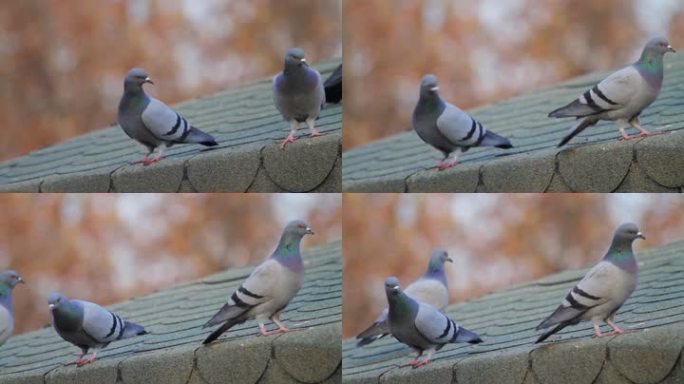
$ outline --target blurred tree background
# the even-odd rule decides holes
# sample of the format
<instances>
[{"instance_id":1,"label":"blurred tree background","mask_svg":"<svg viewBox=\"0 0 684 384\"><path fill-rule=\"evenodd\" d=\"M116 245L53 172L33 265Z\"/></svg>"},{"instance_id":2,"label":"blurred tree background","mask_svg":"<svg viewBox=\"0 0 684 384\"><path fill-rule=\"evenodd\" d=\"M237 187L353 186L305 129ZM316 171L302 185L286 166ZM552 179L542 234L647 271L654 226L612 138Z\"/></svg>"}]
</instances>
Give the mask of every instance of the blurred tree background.
<instances>
[{"instance_id":1,"label":"blurred tree background","mask_svg":"<svg viewBox=\"0 0 684 384\"><path fill-rule=\"evenodd\" d=\"M123 78L128 69L137 66L146 68L157 85L145 89L168 104L224 89L251 80L273 75L281 70L285 49L294 46L303 47L311 63L341 55L341 0L44 0L3 0L0 6L0 121L4 132L0 144L0 161L115 123L119 97L123 90Z\"/></svg>"},{"instance_id":2,"label":"blurred tree background","mask_svg":"<svg viewBox=\"0 0 684 384\"><path fill-rule=\"evenodd\" d=\"M345 111L344 148L348 149L406 130L411 125L411 114L418 98L419 82L425 73L435 73L440 81L440 93L444 98L465 109L494 102L584 73L626 65L636 60L646 40L655 35L666 35L675 49L684 48L684 2L679 0L352 0L344 0Z\"/></svg>"},{"instance_id":3,"label":"blurred tree background","mask_svg":"<svg viewBox=\"0 0 684 384\"><path fill-rule=\"evenodd\" d=\"M58 290L70 297L93 301L105 305L149 293L160 288L202 277L232 267L258 262L266 258L275 247L282 229L287 222L296 218L304 218L315 232L315 236L307 236L302 243L303 248L341 239L341 196L336 194L248 194L144 194L122 195L80 194L67 195L3 194L0 198L0 209L3 213L2 228L0 232L0 269L15 268L28 283L17 286L14 292L15 335L50 323L50 317L46 302L48 292Z\"/></svg>"},{"instance_id":4,"label":"blurred tree background","mask_svg":"<svg viewBox=\"0 0 684 384\"><path fill-rule=\"evenodd\" d=\"M385 276L397 275L404 287L424 273L431 249L445 247L455 263L446 265L450 294L450 303L456 303L516 284L534 280L555 272L592 265L600 259L609 246L614 231L620 223L631 221L639 225L647 240L634 242L638 260L638 250L658 246L677 239L684 239L684 198L675 195L637 194L612 195L606 194L411 194L344 194L343 243L344 262L343 283L343 337L353 337L369 325L386 305L383 283Z\"/></svg>"}]
</instances>

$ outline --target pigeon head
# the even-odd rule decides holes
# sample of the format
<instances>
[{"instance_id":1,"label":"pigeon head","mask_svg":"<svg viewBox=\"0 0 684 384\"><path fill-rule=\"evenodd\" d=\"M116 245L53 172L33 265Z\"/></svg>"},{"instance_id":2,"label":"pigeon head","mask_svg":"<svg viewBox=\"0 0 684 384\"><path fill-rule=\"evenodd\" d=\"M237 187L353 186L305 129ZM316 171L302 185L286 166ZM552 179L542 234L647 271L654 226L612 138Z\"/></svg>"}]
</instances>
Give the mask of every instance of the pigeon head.
<instances>
[{"instance_id":1,"label":"pigeon head","mask_svg":"<svg viewBox=\"0 0 684 384\"><path fill-rule=\"evenodd\" d=\"M450 259L446 250L442 248L437 248L432 251L429 264L429 268L432 270L437 270L442 269L445 262L454 262L451 258Z\"/></svg>"},{"instance_id":2,"label":"pigeon head","mask_svg":"<svg viewBox=\"0 0 684 384\"><path fill-rule=\"evenodd\" d=\"M660 36L651 39L647 43L644 49L644 52L648 51L658 55L662 56L669 52L676 52L669 43L665 37Z\"/></svg>"},{"instance_id":3,"label":"pigeon head","mask_svg":"<svg viewBox=\"0 0 684 384\"><path fill-rule=\"evenodd\" d=\"M669 52L676 52L665 37L655 37L647 42L643 50L638 63L640 63L642 67L647 67L655 66L659 68L662 66L662 60L664 55Z\"/></svg>"},{"instance_id":4,"label":"pigeon head","mask_svg":"<svg viewBox=\"0 0 684 384\"><path fill-rule=\"evenodd\" d=\"M68 300L62 293L56 292L50 292L48 295L48 306L51 311L53 311L61 308Z\"/></svg>"},{"instance_id":5,"label":"pigeon head","mask_svg":"<svg viewBox=\"0 0 684 384\"><path fill-rule=\"evenodd\" d=\"M633 273L636 272L637 267L632 248L632 244L635 239L646 239L640 231L637 225L633 223L624 223L616 229L611 245L608 251L604 256L603 259L614 263L626 270Z\"/></svg>"},{"instance_id":6,"label":"pigeon head","mask_svg":"<svg viewBox=\"0 0 684 384\"><path fill-rule=\"evenodd\" d=\"M308 65L306 60L305 55L303 50L299 48L289 48L285 55L285 68L291 68L298 67L304 65Z\"/></svg>"},{"instance_id":7,"label":"pigeon head","mask_svg":"<svg viewBox=\"0 0 684 384\"><path fill-rule=\"evenodd\" d=\"M390 276L385 279L385 289L388 297L391 297L399 295L402 292L398 278L394 276Z\"/></svg>"},{"instance_id":8,"label":"pigeon head","mask_svg":"<svg viewBox=\"0 0 684 384\"><path fill-rule=\"evenodd\" d=\"M1 283L12 288L20 283L25 283L21 276L14 270L10 269L3 271L0 275L0 283Z\"/></svg>"},{"instance_id":9,"label":"pigeon head","mask_svg":"<svg viewBox=\"0 0 684 384\"><path fill-rule=\"evenodd\" d=\"M295 220L288 223L285 228L284 234L294 235L300 237L300 238L308 234L313 235L314 233L312 229L302 220Z\"/></svg>"},{"instance_id":10,"label":"pigeon head","mask_svg":"<svg viewBox=\"0 0 684 384\"><path fill-rule=\"evenodd\" d=\"M133 68L129 70L125 78L124 84L126 89L128 89L132 87L137 89L141 89L143 84L147 83L154 84L150 78L146 70L142 68Z\"/></svg>"},{"instance_id":11,"label":"pigeon head","mask_svg":"<svg viewBox=\"0 0 684 384\"><path fill-rule=\"evenodd\" d=\"M614 238L622 242L627 242L631 244L634 240L639 238L641 239L645 239L644 235L639 230L638 226L633 223L624 223L618 227L614 235Z\"/></svg>"},{"instance_id":12,"label":"pigeon head","mask_svg":"<svg viewBox=\"0 0 684 384\"><path fill-rule=\"evenodd\" d=\"M422 78L421 85L421 96L429 96L438 95L438 90L439 90L437 77L432 74L427 74Z\"/></svg>"},{"instance_id":13,"label":"pigeon head","mask_svg":"<svg viewBox=\"0 0 684 384\"><path fill-rule=\"evenodd\" d=\"M305 235L310 234L314 234L313 230L302 220L295 220L288 223L284 229L275 252L271 257L281 258L292 258L298 267L301 263L299 249L300 242Z\"/></svg>"}]
</instances>

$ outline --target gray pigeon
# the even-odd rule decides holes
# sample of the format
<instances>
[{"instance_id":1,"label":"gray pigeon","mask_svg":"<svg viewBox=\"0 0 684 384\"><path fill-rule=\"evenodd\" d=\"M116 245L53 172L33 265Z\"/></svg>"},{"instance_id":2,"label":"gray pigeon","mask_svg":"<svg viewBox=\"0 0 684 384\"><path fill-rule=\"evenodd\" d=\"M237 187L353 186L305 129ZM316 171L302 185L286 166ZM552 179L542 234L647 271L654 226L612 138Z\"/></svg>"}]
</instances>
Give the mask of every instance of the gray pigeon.
<instances>
[{"instance_id":1,"label":"gray pigeon","mask_svg":"<svg viewBox=\"0 0 684 384\"><path fill-rule=\"evenodd\" d=\"M162 102L147 95L143 89L144 83L153 83L146 71L141 68L133 68L127 74L124 81L124 91L118 109L118 122L128 136L136 140L147 147L149 151L141 161L144 165L148 165L158 161L162 158L162 143L167 147L181 143L197 143L206 146L216 146L217 144L213 137L190 125L187 120ZM151 158L149 157L154 151L159 148L157 155Z\"/></svg>"},{"instance_id":2,"label":"gray pigeon","mask_svg":"<svg viewBox=\"0 0 684 384\"><path fill-rule=\"evenodd\" d=\"M445 249L438 249L432 251L426 272L418 279L407 286L404 292L413 298L419 301L432 306L441 311L445 308L448 303L448 287L446 277L444 270L444 263L448 261L452 262ZM388 308L385 308L377 318L372 325L362 332L355 338L359 339L357 346L359 347L370 344L390 333L387 321Z\"/></svg>"},{"instance_id":3,"label":"gray pigeon","mask_svg":"<svg viewBox=\"0 0 684 384\"><path fill-rule=\"evenodd\" d=\"M315 129L315 122L325 101L325 93L321 77L319 72L309 67L306 61L303 50L298 48L291 48L286 53L284 61L284 70L273 78L273 94L274 104L286 121L290 122L291 130L288 136L280 142L280 148L284 149L288 143L294 142L294 136L299 127L299 123L305 122L309 128L311 137L323 135Z\"/></svg>"},{"instance_id":4,"label":"gray pigeon","mask_svg":"<svg viewBox=\"0 0 684 384\"><path fill-rule=\"evenodd\" d=\"M314 233L303 220L295 220L286 225L276 249L265 261L260 264L230 297L226 303L203 327L208 327L223 323L221 327L214 331L202 342L207 345L236 324L240 324L249 319L257 319L261 336L290 331L279 321L279 316L282 311L301 288L304 277L304 267L300 252L300 242L305 235ZM279 328L270 332L266 330L265 323L270 318Z\"/></svg>"},{"instance_id":5,"label":"gray pigeon","mask_svg":"<svg viewBox=\"0 0 684 384\"><path fill-rule=\"evenodd\" d=\"M80 366L93 362L99 349L105 348L110 342L141 335L147 334L143 326L126 321L116 314L96 304L87 301L68 299L62 293L52 292L48 295L49 308L53 318L53 326L56 332L66 341L73 344L82 350L75 363ZM90 357L83 359L91 347L95 350Z\"/></svg>"},{"instance_id":6,"label":"gray pigeon","mask_svg":"<svg viewBox=\"0 0 684 384\"><path fill-rule=\"evenodd\" d=\"M438 82L436 76L429 74L423 77L420 88L420 96L413 114L413 127L420 138L425 142L443 153L444 157L436 166L440 171L455 166L458 160L458 156L472 147L489 146L506 149L512 148L510 141L506 138L489 131L479 122L455 106L443 100L438 93ZM453 151L460 150L450 162L445 162Z\"/></svg>"},{"instance_id":7,"label":"gray pigeon","mask_svg":"<svg viewBox=\"0 0 684 384\"><path fill-rule=\"evenodd\" d=\"M637 62L612 74L584 93L570 104L549 113L548 117L575 117L579 120L569 129L568 134L559 142L558 147L565 145L568 141L588 127L594 125L601 120L608 120L615 121L624 140L646 136L653 134L640 126L638 118L642 111L656 99L661 89L663 78L663 56L668 52L675 52L665 37L657 37L650 40L643 49L641 56ZM624 127L625 122L638 130L640 134L630 135L626 134Z\"/></svg>"},{"instance_id":8,"label":"gray pigeon","mask_svg":"<svg viewBox=\"0 0 684 384\"><path fill-rule=\"evenodd\" d=\"M434 307L417 301L406 294L400 289L399 280L395 277L387 277L385 281L385 288L389 306L388 320L390 332L396 339L417 351L418 355L407 364L415 368L427 364L430 360L433 353L449 343L464 342L475 344L483 342L479 335L460 326ZM423 360L417 360L427 350L429 355Z\"/></svg>"},{"instance_id":9,"label":"gray pigeon","mask_svg":"<svg viewBox=\"0 0 684 384\"><path fill-rule=\"evenodd\" d=\"M4 270L0 275L0 346L3 345L12 334L13 330L13 321L12 294L13 288L19 283L24 283L24 281L16 271L12 270Z\"/></svg>"},{"instance_id":10,"label":"gray pigeon","mask_svg":"<svg viewBox=\"0 0 684 384\"><path fill-rule=\"evenodd\" d=\"M626 223L618 227L615 233L610 247L599 263L593 267L575 287L568 293L563 301L552 314L536 327L538 331L555 325L555 327L541 335L535 343L540 343L555 333L570 325L578 324L581 320L591 320L594 325L595 336L599 337L607 335L624 333L613 321L614 315L632 293L636 287L638 268L632 249L632 242L637 238L646 239L634 223ZM612 327L613 331L603 334L600 330L600 322L605 322Z\"/></svg>"}]
</instances>

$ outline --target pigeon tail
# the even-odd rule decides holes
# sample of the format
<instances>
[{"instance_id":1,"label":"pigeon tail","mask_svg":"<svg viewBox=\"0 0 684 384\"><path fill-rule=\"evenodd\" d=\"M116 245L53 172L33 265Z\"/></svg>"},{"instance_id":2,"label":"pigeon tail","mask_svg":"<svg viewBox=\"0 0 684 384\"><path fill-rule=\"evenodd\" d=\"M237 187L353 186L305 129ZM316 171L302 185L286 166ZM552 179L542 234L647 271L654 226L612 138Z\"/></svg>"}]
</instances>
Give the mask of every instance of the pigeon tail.
<instances>
[{"instance_id":1,"label":"pigeon tail","mask_svg":"<svg viewBox=\"0 0 684 384\"><path fill-rule=\"evenodd\" d=\"M124 323L124 328L123 333L120 339L123 339L131 337L140 335L144 335L148 333L144 328L143 326L130 322L126 321Z\"/></svg>"},{"instance_id":2,"label":"pigeon tail","mask_svg":"<svg viewBox=\"0 0 684 384\"><path fill-rule=\"evenodd\" d=\"M252 307L241 308L237 306L227 303L202 327L205 328L219 324L225 321L229 321L241 315Z\"/></svg>"},{"instance_id":3,"label":"pigeon tail","mask_svg":"<svg viewBox=\"0 0 684 384\"><path fill-rule=\"evenodd\" d=\"M557 146L557 147L561 147L571 140L574 137L580 133L586 128L590 126L594 125L600 120L593 116L589 116L579 121L569 129L569 133L565 136Z\"/></svg>"},{"instance_id":4,"label":"pigeon tail","mask_svg":"<svg viewBox=\"0 0 684 384\"><path fill-rule=\"evenodd\" d=\"M242 323L247 319L243 319L237 318L239 319L232 319L227 321L219 328L210 334L201 344L208 344L215 340L225 332L235 325Z\"/></svg>"},{"instance_id":5,"label":"pigeon tail","mask_svg":"<svg viewBox=\"0 0 684 384\"><path fill-rule=\"evenodd\" d=\"M194 127L191 127L189 132L187 136L183 142L188 143L197 143L206 146L216 146L219 144L215 141L214 137Z\"/></svg>"},{"instance_id":6,"label":"pigeon tail","mask_svg":"<svg viewBox=\"0 0 684 384\"><path fill-rule=\"evenodd\" d=\"M479 145L482 146L492 146L497 148L508 149L513 148L513 147L509 139L488 130Z\"/></svg>"},{"instance_id":7,"label":"pigeon tail","mask_svg":"<svg viewBox=\"0 0 684 384\"><path fill-rule=\"evenodd\" d=\"M570 324L568 322L564 322L559 324L555 327L549 330L544 333L537 339L535 343L540 343L547 339L550 336L558 332Z\"/></svg>"},{"instance_id":8,"label":"pigeon tail","mask_svg":"<svg viewBox=\"0 0 684 384\"><path fill-rule=\"evenodd\" d=\"M389 334L389 329L386 320L379 321L375 321L372 325L362 332L356 337L359 341L357 343L357 347L361 347L370 344L379 339Z\"/></svg>"},{"instance_id":9,"label":"pigeon tail","mask_svg":"<svg viewBox=\"0 0 684 384\"><path fill-rule=\"evenodd\" d=\"M460 327L453 340L453 341L458 342L466 342L472 344L477 344L483 342L479 335L462 327Z\"/></svg>"},{"instance_id":10,"label":"pigeon tail","mask_svg":"<svg viewBox=\"0 0 684 384\"><path fill-rule=\"evenodd\" d=\"M594 108L587 104L581 103L578 99L565 106L559 108L549 113L548 117L562 118L567 117L583 117L592 115L600 113L604 111L598 107Z\"/></svg>"},{"instance_id":11,"label":"pigeon tail","mask_svg":"<svg viewBox=\"0 0 684 384\"><path fill-rule=\"evenodd\" d=\"M388 335L385 333L372 336L364 337L359 340L356 345L358 347L362 347L370 344Z\"/></svg>"}]
</instances>

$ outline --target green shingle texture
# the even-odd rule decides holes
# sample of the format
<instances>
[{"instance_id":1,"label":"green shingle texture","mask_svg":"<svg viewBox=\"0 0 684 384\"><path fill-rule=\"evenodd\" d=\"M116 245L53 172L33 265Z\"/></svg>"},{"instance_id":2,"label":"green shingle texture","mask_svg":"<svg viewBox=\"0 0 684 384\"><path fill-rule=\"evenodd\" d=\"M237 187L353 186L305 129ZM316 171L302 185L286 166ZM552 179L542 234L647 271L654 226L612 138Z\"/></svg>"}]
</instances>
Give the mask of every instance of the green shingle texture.
<instances>
[{"instance_id":1,"label":"green shingle texture","mask_svg":"<svg viewBox=\"0 0 684 384\"><path fill-rule=\"evenodd\" d=\"M298 131L297 141L283 150L277 149L277 141L284 138L290 130L289 123L283 120L272 101L271 77L256 82L208 96L183 102L172 106L195 126L214 136L219 145L210 149L196 144L176 145L164 151L165 158L158 163L148 166L133 163L141 159L146 149L128 137L118 125L94 131L37 151L0 163L0 191L13 192L296 192L328 192L341 190L341 145L342 105L328 104L322 111L316 126L325 136L309 139L307 128L303 127ZM315 65L325 79L340 64L341 59L333 59Z\"/></svg>"},{"instance_id":2,"label":"green shingle texture","mask_svg":"<svg viewBox=\"0 0 684 384\"><path fill-rule=\"evenodd\" d=\"M567 293L589 269L570 270L473 300L448 307L446 312L463 326L479 333L485 342L477 345L451 344L436 353L428 365L415 369L403 367L415 353L389 336L365 347L357 348L353 339L343 341L343 383L407 383L411 382L473 384L555 384L684 383L684 360L681 355L684 345L684 240L664 245L637 252L637 258L640 270L637 288L616 315L616 322L626 330L625 334L598 338L594 337L591 322L583 322L575 326L571 326L552 336L543 344L533 344L542 331L535 331L535 327L554 310Z\"/></svg>"},{"instance_id":3,"label":"green shingle texture","mask_svg":"<svg viewBox=\"0 0 684 384\"><path fill-rule=\"evenodd\" d=\"M341 381L341 244L336 242L303 250L306 273L304 285L280 317L292 331L274 336L257 336L258 327L255 321L248 321L229 330L216 341L206 346L200 343L212 331L201 326L224 304L228 297L251 272L255 265L235 268L188 283L161 290L150 295L136 298L108 307L127 319L144 325L150 334L114 342L100 352L95 362L79 368L72 364L78 353L78 348L62 340L51 327L13 337L0 349L0 383L35 383L48 384L67 383L130 384L134 383L167 384L262 383L333 383Z\"/></svg>"},{"instance_id":4,"label":"green shingle texture","mask_svg":"<svg viewBox=\"0 0 684 384\"><path fill-rule=\"evenodd\" d=\"M443 171L432 169L442 154L421 141L413 130L343 152L342 182L344 191L353 192L646 192L682 192L684 183L684 52L666 56L664 85L658 99L642 113L640 120L645 128L654 132L667 132L653 137L621 141L614 122L604 121L588 128L562 148L556 147L575 120L547 118L549 112L572 101L612 71L604 71L579 77L564 83L468 111L492 131L510 138L515 148L507 150L492 148L474 148L462 155L456 167Z\"/></svg>"}]
</instances>

